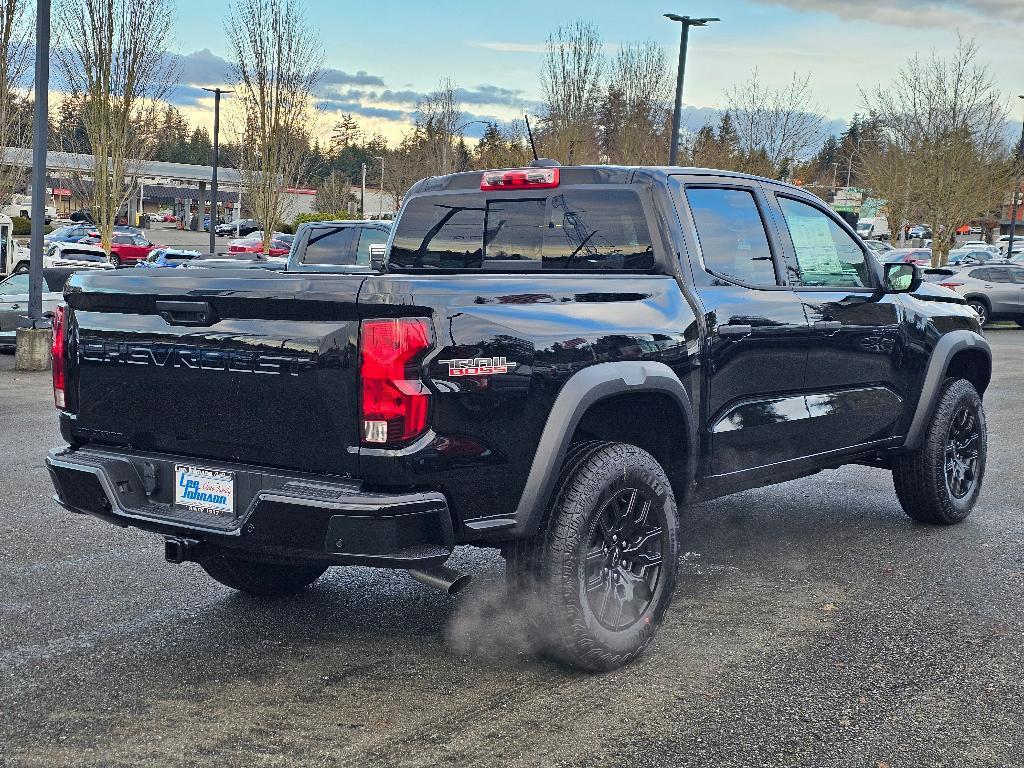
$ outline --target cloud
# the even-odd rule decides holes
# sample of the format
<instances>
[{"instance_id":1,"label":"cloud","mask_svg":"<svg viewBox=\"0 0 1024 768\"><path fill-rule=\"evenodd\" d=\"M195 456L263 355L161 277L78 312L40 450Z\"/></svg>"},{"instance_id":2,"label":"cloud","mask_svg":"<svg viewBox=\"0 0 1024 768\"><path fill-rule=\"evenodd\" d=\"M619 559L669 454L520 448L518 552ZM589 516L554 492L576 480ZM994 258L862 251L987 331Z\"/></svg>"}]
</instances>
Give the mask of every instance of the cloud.
<instances>
[{"instance_id":1,"label":"cloud","mask_svg":"<svg viewBox=\"0 0 1024 768\"><path fill-rule=\"evenodd\" d=\"M359 70L354 75L338 69L328 68L320 71L320 83L327 86L340 85L385 86L383 79L379 76L370 74L363 70Z\"/></svg>"},{"instance_id":2,"label":"cloud","mask_svg":"<svg viewBox=\"0 0 1024 768\"><path fill-rule=\"evenodd\" d=\"M409 113L403 110L370 106L356 101L337 101L329 100L320 100L317 104L318 108L328 112L341 113L351 113L366 117L379 118L390 120L405 120L409 118Z\"/></svg>"},{"instance_id":3,"label":"cloud","mask_svg":"<svg viewBox=\"0 0 1024 768\"><path fill-rule=\"evenodd\" d=\"M876 3L868 2L854 3L847 0L759 0L762 4L783 6L798 11L828 13L846 21L866 21L890 27L905 27L909 30L925 27L948 29L971 27L990 27L992 21L997 19L1002 23L1024 26L1024 4L1018 0L904 0L900 3Z\"/></svg>"},{"instance_id":4,"label":"cloud","mask_svg":"<svg viewBox=\"0 0 1024 768\"><path fill-rule=\"evenodd\" d=\"M214 96L200 87L192 85L178 85L167 95L167 101L176 106L198 106L202 100L208 99Z\"/></svg>"},{"instance_id":5,"label":"cloud","mask_svg":"<svg viewBox=\"0 0 1024 768\"><path fill-rule=\"evenodd\" d=\"M178 82L190 85L205 85L216 86L228 82L231 69L229 62L208 49L203 49L187 54L169 54L170 62L176 71Z\"/></svg>"},{"instance_id":6,"label":"cloud","mask_svg":"<svg viewBox=\"0 0 1024 768\"><path fill-rule=\"evenodd\" d=\"M469 41L468 45L479 48L500 52L523 53L544 53L547 48L546 43L542 42L533 43L519 42L481 41Z\"/></svg>"}]
</instances>

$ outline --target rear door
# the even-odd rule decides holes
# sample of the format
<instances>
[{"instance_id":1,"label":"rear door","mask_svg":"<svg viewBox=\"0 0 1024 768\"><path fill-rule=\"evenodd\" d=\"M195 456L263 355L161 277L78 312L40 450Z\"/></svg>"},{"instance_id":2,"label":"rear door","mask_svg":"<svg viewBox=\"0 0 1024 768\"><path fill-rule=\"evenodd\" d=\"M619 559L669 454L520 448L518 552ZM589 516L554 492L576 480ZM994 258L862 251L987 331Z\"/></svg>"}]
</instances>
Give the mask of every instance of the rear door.
<instances>
[{"instance_id":1,"label":"rear door","mask_svg":"<svg viewBox=\"0 0 1024 768\"><path fill-rule=\"evenodd\" d=\"M748 179L695 177L672 177L679 182L690 218L682 224L696 258L692 260L696 291L702 304L707 327L704 412L702 422L708 425L706 454L711 456L708 475L722 477L805 456L803 426L808 417L803 388L809 329L801 301L785 283L782 260L768 236L769 215L761 185Z\"/></svg>"},{"instance_id":2,"label":"rear door","mask_svg":"<svg viewBox=\"0 0 1024 768\"><path fill-rule=\"evenodd\" d=\"M17 326L17 319L27 311L29 284L29 277L28 273L24 273L9 276L0 282L0 332L13 332Z\"/></svg>"},{"instance_id":3,"label":"rear door","mask_svg":"<svg viewBox=\"0 0 1024 768\"><path fill-rule=\"evenodd\" d=\"M773 187L772 201L777 231L785 249L788 280L804 306L812 333L804 382L811 419L807 435L808 445L815 453L846 448L891 437L903 410L908 384L900 326L903 309L898 297L890 295L875 296L877 276L865 246L840 219L828 210L826 204Z\"/></svg>"},{"instance_id":4,"label":"rear door","mask_svg":"<svg viewBox=\"0 0 1024 768\"><path fill-rule=\"evenodd\" d=\"M994 266L986 269L987 281L984 286L986 294L990 301L992 314L1017 314L1020 310L1020 285L1015 282L1010 267Z\"/></svg>"}]
</instances>

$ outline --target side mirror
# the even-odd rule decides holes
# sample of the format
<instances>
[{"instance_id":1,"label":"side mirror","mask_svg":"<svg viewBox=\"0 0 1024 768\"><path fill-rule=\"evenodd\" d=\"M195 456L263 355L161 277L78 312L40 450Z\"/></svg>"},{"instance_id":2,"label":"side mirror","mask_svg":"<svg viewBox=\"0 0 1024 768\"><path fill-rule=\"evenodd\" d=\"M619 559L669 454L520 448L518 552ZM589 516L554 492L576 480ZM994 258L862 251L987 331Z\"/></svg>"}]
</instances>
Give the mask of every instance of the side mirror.
<instances>
[{"instance_id":1,"label":"side mirror","mask_svg":"<svg viewBox=\"0 0 1024 768\"><path fill-rule=\"evenodd\" d=\"M382 271L383 269L387 250L386 245L381 243L374 243L369 246L370 265L373 270L378 271Z\"/></svg>"},{"instance_id":2,"label":"side mirror","mask_svg":"<svg viewBox=\"0 0 1024 768\"><path fill-rule=\"evenodd\" d=\"M883 291L888 294L911 293L919 288L923 279L923 273L920 267L914 264L901 262L883 264Z\"/></svg>"}]
</instances>

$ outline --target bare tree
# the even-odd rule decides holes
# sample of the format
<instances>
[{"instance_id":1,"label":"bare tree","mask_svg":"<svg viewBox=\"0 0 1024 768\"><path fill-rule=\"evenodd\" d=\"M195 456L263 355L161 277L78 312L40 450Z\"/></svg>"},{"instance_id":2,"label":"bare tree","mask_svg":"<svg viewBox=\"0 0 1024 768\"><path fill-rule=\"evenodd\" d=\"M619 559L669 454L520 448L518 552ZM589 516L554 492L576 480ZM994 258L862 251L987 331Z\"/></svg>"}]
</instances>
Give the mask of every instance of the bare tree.
<instances>
[{"instance_id":1,"label":"bare tree","mask_svg":"<svg viewBox=\"0 0 1024 768\"><path fill-rule=\"evenodd\" d=\"M23 95L19 93L21 80L26 73L31 60L30 51L30 19L27 0L0 0L0 47L4 55L0 63L0 147L26 147L30 145L31 125L30 113ZM6 205L10 200L14 185L23 176L23 170L15 166L0 163L0 205Z\"/></svg>"},{"instance_id":2,"label":"bare tree","mask_svg":"<svg viewBox=\"0 0 1024 768\"><path fill-rule=\"evenodd\" d=\"M778 88L772 88L763 83L756 69L747 82L732 87L726 94L727 110L731 114L739 145L739 165L737 169L774 177L782 176L795 160L803 159L818 144L823 117L814 103L810 86L810 76L794 74L789 83Z\"/></svg>"},{"instance_id":3,"label":"bare tree","mask_svg":"<svg viewBox=\"0 0 1024 768\"><path fill-rule=\"evenodd\" d=\"M320 213L333 214L347 212L349 203L353 198L351 181L347 175L341 172L334 171L323 180L317 190L314 202L314 210Z\"/></svg>"},{"instance_id":4,"label":"bare tree","mask_svg":"<svg viewBox=\"0 0 1024 768\"><path fill-rule=\"evenodd\" d=\"M88 147L67 148L78 152L89 151L92 157L91 165L78 171L91 177L91 184L79 184L85 190L105 250L109 253L115 217L136 189L141 163L150 156L156 142L153 128L159 103L172 88L172 75L166 54L171 28L171 3L167 0L60 0L55 16L58 45L54 47L58 65L68 85L69 97L82 106L81 116Z\"/></svg>"},{"instance_id":5,"label":"bare tree","mask_svg":"<svg viewBox=\"0 0 1024 768\"><path fill-rule=\"evenodd\" d=\"M269 252L273 227L288 216L283 189L297 184L309 159L307 150L310 121L313 115L313 92L317 83L322 59L322 46L305 18L298 0L239 0L224 24L233 55L233 65L239 104L244 114L243 156L240 170L250 209L263 226L265 252Z\"/></svg>"},{"instance_id":6,"label":"bare tree","mask_svg":"<svg viewBox=\"0 0 1024 768\"><path fill-rule=\"evenodd\" d=\"M541 74L542 91L545 104L543 129L539 132L544 154L569 164L599 161L600 153L597 131L598 119L598 106L601 101L601 80L604 69L603 43L597 28L589 22L579 20L557 28L548 38L546 55Z\"/></svg>"},{"instance_id":7,"label":"bare tree","mask_svg":"<svg viewBox=\"0 0 1024 768\"><path fill-rule=\"evenodd\" d=\"M610 163L658 165L667 156L671 129L671 82L664 50L652 41L624 45L610 64L609 80L601 108L600 120L603 152Z\"/></svg>"},{"instance_id":8,"label":"bare tree","mask_svg":"<svg viewBox=\"0 0 1024 768\"><path fill-rule=\"evenodd\" d=\"M424 175L443 175L455 171L456 148L461 136L463 114L454 83L447 79L441 81L437 89L418 102L414 129L419 137L420 150L423 155Z\"/></svg>"},{"instance_id":9,"label":"bare tree","mask_svg":"<svg viewBox=\"0 0 1024 768\"><path fill-rule=\"evenodd\" d=\"M998 206L1010 181L1012 165L1004 132L1007 115L1005 102L988 68L977 62L978 48L975 42L962 40L948 59L933 53L925 58L914 56L899 71L889 87L879 87L862 97L870 111L877 116L884 135L884 151L867 155L864 169L873 182L876 193L890 201L906 199L909 211L918 212L933 231L932 265L945 265L958 227L987 215ZM897 160L908 172L904 179L878 166Z\"/></svg>"}]
</instances>

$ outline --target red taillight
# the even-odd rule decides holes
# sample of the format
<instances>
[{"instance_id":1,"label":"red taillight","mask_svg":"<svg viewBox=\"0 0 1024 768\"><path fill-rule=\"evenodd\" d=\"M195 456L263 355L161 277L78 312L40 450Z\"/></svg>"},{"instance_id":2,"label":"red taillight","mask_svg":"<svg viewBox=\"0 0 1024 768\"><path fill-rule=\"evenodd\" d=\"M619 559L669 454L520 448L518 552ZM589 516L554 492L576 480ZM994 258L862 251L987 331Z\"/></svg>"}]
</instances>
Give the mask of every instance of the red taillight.
<instances>
[{"instance_id":1,"label":"red taillight","mask_svg":"<svg viewBox=\"0 0 1024 768\"><path fill-rule=\"evenodd\" d=\"M55 405L58 409L64 409L66 404L65 397L65 363L66 341L66 313L64 305L58 305L55 309L53 317L53 332L51 350L52 360L51 364L53 388Z\"/></svg>"},{"instance_id":2,"label":"red taillight","mask_svg":"<svg viewBox=\"0 0 1024 768\"><path fill-rule=\"evenodd\" d=\"M419 362L431 346L432 333L430 321L423 318L395 318L379 320L366 320L362 322L360 339L361 377L361 401L362 443L379 447L404 443L416 438L426 430L430 392L421 379Z\"/></svg>"},{"instance_id":3,"label":"red taillight","mask_svg":"<svg viewBox=\"0 0 1024 768\"><path fill-rule=\"evenodd\" d=\"M954 289L964 284L960 282L940 282L939 285L946 288Z\"/></svg>"},{"instance_id":4,"label":"red taillight","mask_svg":"<svg viewBox=\"0 0 1024 768\"><path fill-rule=\"evenodd\" d=\"M488 191L553 188L559 186L559 168L532 168L489 171L484 172L481 179L480 190Z\"/></svg>"}]
</instances>

